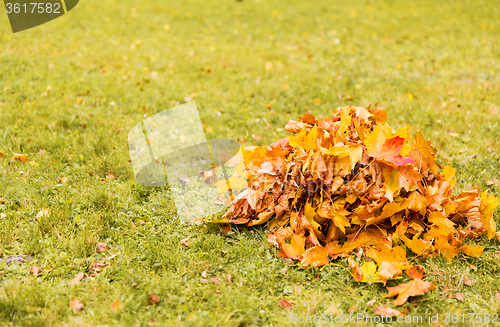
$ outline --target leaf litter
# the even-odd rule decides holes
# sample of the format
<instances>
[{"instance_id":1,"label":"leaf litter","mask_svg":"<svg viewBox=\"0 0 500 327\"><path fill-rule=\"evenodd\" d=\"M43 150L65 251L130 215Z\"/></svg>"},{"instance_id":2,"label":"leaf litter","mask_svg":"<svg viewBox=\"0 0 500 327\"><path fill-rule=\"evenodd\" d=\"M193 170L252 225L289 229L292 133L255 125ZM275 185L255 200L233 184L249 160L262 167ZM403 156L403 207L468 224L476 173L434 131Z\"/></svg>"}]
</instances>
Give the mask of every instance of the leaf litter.
<instances>
[{"instance_id":1,"label":"leaf litter","mask_svg":"<svg viewBox=\"0 0 500 327\"><path fill-rule=\"evenodd\" d=\"M493 213L500 200L476 187L453 196L455 169L450 166L440 166L436 160L436 150L418 131L413 135L408 125L395 131L386 123L387 117L385 110L348 106L331 112L332 116L324 118L306 114L298 120L290 120L284 129L292 134L266 147L243 147L245 170L240 176L232 176L233 180L241 179L249 186L235 198L219 223L233 222L249 226L269 224L268 243L279 247L278 256L296 262L302 267L321 267L340 257L347 257L355 282L385 283L389 280L401 278L403 272L411 277L411 281L394 287L387 287L387 297L397 296L394 304L403 305L410 296L422 295L436 287L435 283L423 281L423 268L414 266L406 256L408 250L421 257L435 257L441 253L449 262L459 253L478 258L485 247L470 244L470 240L485 234L489 239L498 238ZM358 261L351 255L356 252L364 254L364 260ZM289 304L282 300L279 305L289 308Z\"/></svg>"}]
</instances>

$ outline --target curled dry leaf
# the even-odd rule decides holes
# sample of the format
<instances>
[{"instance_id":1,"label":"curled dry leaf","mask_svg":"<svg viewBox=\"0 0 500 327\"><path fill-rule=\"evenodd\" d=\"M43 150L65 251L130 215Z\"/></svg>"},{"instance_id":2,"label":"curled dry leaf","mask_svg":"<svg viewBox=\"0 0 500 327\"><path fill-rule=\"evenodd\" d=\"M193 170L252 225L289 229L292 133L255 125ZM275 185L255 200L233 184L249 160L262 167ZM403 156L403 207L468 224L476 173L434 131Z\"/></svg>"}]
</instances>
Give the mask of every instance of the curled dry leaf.
<instances>
[{"instance_id":1,"label":"curled dry leaf","mask_svg":"<svg viewBox=\"0 0 500 327\"><path fill-rule=\"evenodd\" d=\"M382 306L376 306L373 308L376 314L383 317L391 317L398 316L401 314L400 311L397 310L384 305Z\"/></svg>"},{"instance_id":2,"label":"curled dry leaf","mask_svg":"<svg viewBox=\"0 0 500 327\"><path fill-rule=\"evenodd\" d=\"M279 306L283 308L284 309L289 310L293 308L293 302L289 300L284 298L279 301Z\"/></svg>"},{"instance_id":3,"label":"curled dry leaf","mask_svg":"<svg viewBox=\"0 0 500 327\"><path fill-rule=\"evenodd\" d=\"M108 250L107 244L100 242L99 241L96 245L97 251L100 252L106 252L104 251Z\"/></svg>"},{"instance_id":4,"label":"curled dry leaf","mask_svg":"<svg viewBox=\"0 0 500 327\"><path fill-rule=\"evenodd\" d=\"M77 299L73 299L71 300L70 301L70 308L74 311L72 312L77 313L79 312L84 308L84 304L78 300Z\"/></svg>"},{"instance_id":5,"label":"curled dry leaf","mask_svg":"<svg viewBox=\"0 0 500 327\"><path fill-rule=\"evenodd\" d=\"M152 294L150 294L148 300L149 305L158 304L160 302L160 298L156 295Z\"/></svg>"}]
</instances>

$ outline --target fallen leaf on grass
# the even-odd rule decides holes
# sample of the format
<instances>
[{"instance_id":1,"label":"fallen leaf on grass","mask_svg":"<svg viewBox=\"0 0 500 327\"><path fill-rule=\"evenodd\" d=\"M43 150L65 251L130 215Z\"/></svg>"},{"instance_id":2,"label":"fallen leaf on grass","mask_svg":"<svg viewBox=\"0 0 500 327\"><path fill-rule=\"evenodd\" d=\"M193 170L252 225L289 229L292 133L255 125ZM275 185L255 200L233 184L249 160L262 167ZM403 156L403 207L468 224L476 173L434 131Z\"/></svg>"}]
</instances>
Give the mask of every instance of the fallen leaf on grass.
<instances>
[{"instance_id":1,"label":"fallen leaf on grass","mask_svg":"<svg viewBox=\"0 0 500 327\"><path fill-rule=\"evenodd\" d=\"M158 304L160 302L160 298L156 295L152 294L150 294L148 300L149 305Z\"/></svg>"},{"instance_id":2,"label":"fallen leaf on grass","mask_svg":"<svg viewBox=\"0 0 500 327\"><path fill-rule=\"evenodd\" d=\"M476 281L471 279L467 277L464 277L463 282L466 285L471 286L475 284L476 282Z\"/></svg>"},{"instance_id":3,"label":"fallen leaf on grass","mask_svg":"<svg viewBox=\"0 0 500 327\"><path fill-rule=\"evenodd\" d=\"M210 278L209 280L213 283L217 285L220 283L220 279L217 277L210 277Z\"/></svg>"},{"instance_id":4,"label":"fallen leaf on grass","mask_svg":"<svg viewBox=\"0 0 500 327\"><path fill-rule=\"evenodd\" d=\"M367 306L371 306L370 307L374 305L376 301L376 299L373 299L367 302Z\"/></svg>"},{"instance_id":5,"label":"fallen leaf on grass","mask_svg":"<svg viewBox=\"0 0 500 327\"><path fill-rule=\"evenodd\" d=\"M279 301L279 306L283 308L284 309L289 310L293 308L293 302L289 300L284 298Z\"/></svg>"},{"instance_id":6,"label":"fallen leaf on grass","mask_svg":"<svg viewBox=\"0 0 500 327\"><path fill-rule=\"evenodd\" d=\"M73 311L75 314L79 312L84 308L84 304L83 303L76 299L72 299L71 301L70 299L70 307Z\"/></svg>"},{"instance_id":7,"label":"fallen leaf on grass","mask_svg":"<svg viewBox=\"0 0 500 327\"><path fill-rule=\"evenodd\" d=\"M458 292L455 294L455 298L459 301L464 302L465 300L465 295L462 293Z\"/></svg>"},{"instance_id":8,"label":"fallen leaf on grass","mask_svg":"<svg viewBox=\"0 0 500 327\"><path fill-rule=\"evenodd\" d=\"M357 306L356 305L352 305L352 306L348 308L348 312L351 313L352 313L356 310Z\"/></svg>"},{"instance_id":9,"label":"fallen leaf on grass","mask_svg":"<svg viewBox=\"0 0 500 327\"><path fill-rule=\"evenodd\" d=\"M117 312L121 310L121 305L119 301L117 300L118 301L114 301L111 305L111 310L116 313Z\"/></svg>"},{"instance_id":10,"label":"fallen leaf on grass","mask_svg":"<svg viewBox=\"0 0 500 327\"><path fill-rule=\"evenodd\" d=\"M91 272L94 273L98 273L103 270L103 269L109 265L109 263L105 263L101 261L97 261L93 263L90 269Z\"/></svg>"},{"instance_id":11,"label":"fallen leaf on grass","mask_svg":"<svg viewBox=\"0 0 500 327\"><path fill-rule=\"evenodd\" d=\"M497 178L493 177L492 180L486 182L486 185L489 185L500 184L500 180L496 179Z\"/></svg>"},{"instance_id":12,"label":"fallen leaf on grass","mask_svg":"<svg viewBox=\"0 0 500 327\"><path fill-rule=\"evenodd\" d=\"M206 278L208 275L207 271L204 271L201 273L202 277Z\"/></svg>"},{"instance_id":13,"label":"fallen leaf on grass","mask_svg":"<svg viewBox=\"0 0 500 327\"><path fill-rule=\"evenodd\" d=\"M397 310L384 305L382 306L376 306L373 308L376 314L383 317L388 317L399 316L401 313Z\"/></svg>"},{"instance_id":14,"label":"fallen leaf on grass","mask_svg":"<svg viewBox=\"0 0 500 327\"><path fill-rule=\"evenodd\" d=\"M84 274L83 273L79 273L75 275L75 278L70 281L71 286L72 285L75 285L79 283L84 277Z\"/></svg>"},{"instance_id":15,"label":"fallen leaf on grass","mask_svg":"<svg viewBox=\"0 0 500 327\"><path fill-rule=\"evenodd\" d=\"M35 276L39 275L42 271L42 268L39 267L35 265L32 265L29 269L30 272Z\"/></svg>"},{"instance_id":16,"label":"fallen leaf on grass","mask_svg":"<svg viewBox=\"0 0 500 327\"><path fill-rule=\"evenodd\" d=\"M182 239L180 242L180 244L181 244L183 248L187 248L191 247L189 245L190 241L189 238L184 238L186 239Z\"/></svg>"},{"instance_id":17,"label":"fallen leaf on grass","mask_svg":"<svg viewBox=\"0 0 500 327\"><path fill-rule=\"evenodd\" d=\"M96 245L97 251L100 252L106 252L104 251L108 250L107 244L99 242Z\"/></svg>"},{"instance_id":18,"label":"fallen leaf on grass","mask_svg":"<svg viewBox=\"0 0 500 327\"><path fill-rule=\"evenodd\" d=\"M206 279L202 278L200 279L200 283L204 283L205 284L210 282Z\"/></svg>"},{"instance_id":19,"label":"fallen leaf on grass","mask_svg":"<svg viewBox=\"0 0 500 327\"><path fill-rule=\"evenodd\" d=\"M485 247L479 246L480 245L473 246L468 244L462 246L461 249L464 253L465 254L474 257L480 257Z\"/></svg>"},{"instance_id":20,"label":"fallen leaf on grass","mask_svg":"<svg viewBox=\"0 0 500 327\"><path fill-rule=\"evenodd\" d=\"M22 161L20 162L25 162L29 159L28 158L26 155L22 154L14 153L14 156L13 154L12 160L17 160L15 159Z\"/></svg>"},{"instance_id":21,"label":"fallen leaf on grass","mask_svg":"<svg viewBox=\"0 0 500 327\"><path fill-rule=\"evenodd\" d=\"M433 283L424 281L420 279L416 279L403 284L393 287L386 287L389 292L390 293L384 296L384 298L398 295L394 303L399 306L402 305L407 301L410 296L417 296L425 294L427 291L435 289L436 285Z\"/></svg>"},{"instance_id":22,"label":"fallen leaf on grass","mask_svg":"<svg viewBox=\"0 0 500 327\"><path fill-rule=\"evenodd\" d=\"M8 216L6 214L2 213L0 213L0 218L5 218Z\"/></svg>"},{"instance_id":23,"label":"fallen leaf on grass","mask_svg":"<svg viewBox=\"0 0 500 327\"><path fill-rule=\"evenodd\" d=\"M500 300L500 292L497 292L495 296L495 299Z\"/></svg>"}]
</instances>

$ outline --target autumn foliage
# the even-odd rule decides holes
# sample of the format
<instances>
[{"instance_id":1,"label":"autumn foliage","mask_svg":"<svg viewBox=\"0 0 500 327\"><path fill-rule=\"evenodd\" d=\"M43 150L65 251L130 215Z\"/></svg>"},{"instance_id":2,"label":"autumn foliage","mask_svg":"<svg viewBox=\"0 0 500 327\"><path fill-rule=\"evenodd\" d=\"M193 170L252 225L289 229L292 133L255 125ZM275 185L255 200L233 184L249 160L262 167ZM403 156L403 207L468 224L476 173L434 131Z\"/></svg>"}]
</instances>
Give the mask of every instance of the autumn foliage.
<instances>
[{"instance_id":1,"label":"autumn foliage","mask_svg":"<svg viewBox=\"0 0 500 327\"><path fill-rule=\"evenodd\" d=\"M420 132L412 134L408 126L395 131L386 123L387 118L385 110L349 106L335 111L328 118L316 118L307 113L297 121L290 120L284 130L293 134L266 147L245 148L243 152L248 188L237 196L224 216L226 221L253 226L267 223L271 230L268 237L269 243L281 247L278 256L296 261L303 267L316 267L324 265L339 257L348 257L355 281L385 283L406 273L412 278L411 282L388 288L389 296L398 296L394 304L401 305L411 296L421 295L436 285L423 281L421 275L406 257L407 249L418 256L431 257L441 254L451 261L459 252L476 257L481 255L483 247L470 245L470 239L486 233L488 239L494 238L496 230L492 214L500 200L476 188L453 195L455 169L450 166L441 167L436 161L436 151ZM351 255L354 251L363 254L365 259L358 262Z\"/></svg>"}]
</instances>

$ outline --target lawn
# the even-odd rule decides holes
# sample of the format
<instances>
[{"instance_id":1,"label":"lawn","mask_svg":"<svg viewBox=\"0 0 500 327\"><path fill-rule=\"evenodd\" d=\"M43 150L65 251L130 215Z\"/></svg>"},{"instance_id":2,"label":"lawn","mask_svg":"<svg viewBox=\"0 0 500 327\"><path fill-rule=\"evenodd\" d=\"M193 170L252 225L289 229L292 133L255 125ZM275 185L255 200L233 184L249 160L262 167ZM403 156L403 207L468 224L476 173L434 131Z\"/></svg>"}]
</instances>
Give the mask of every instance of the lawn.
<instances>
[{"instance_id":1,"label":"lawn","mask_svg":"<svg viewBox=\"0 0 500 327\"><path fill-rule=\"evenodd\" d=\"M128 149L128 131L146 117L189 101L196 101L207 137L248 139L243 145L267 145L277 140L267 123L269 119L279 137L286 137L284 117L294 118L305 113L326 116L336 107L349 105L383 107L395 129L409 124L414 132L420 129L438 150L438 162L457 168L456 192L478 186L500 197L500 185L485 183L500 176L500 5L494 1L299 1L148 1L81 1L70 13L41 26L12 35L6 14L0 14L0 154L0 238L0 259L22 254L34 257L30 262L0 263L0 326L292 326L291 312L298 316L329 314L340 316L359 313L376 314L366 302L375 299L377 304L396 308L383 286L354 282L347 261L340 259L321 269L303 269L276 256L277 250L266 245L266 227L238 227L227 233L212 224L180 224L169 188L140 186L134 180ZM451 264L443 258L414 259L431 273L425 280L436 282L438 288L397 308L413 316L439 316L439 325L446 325L443 314L500 314L500 305L495 296L500 290L500 244L484 237L477 242L486 247L480 259L458 255ZM72 298L83 302L84 309L75 314L69 306ZM284 298L295 302L292 311L283 310L277 303ZM92 273L92 263L100 261L110 264L99 273ZM26 162L11 159L15 152L29 156ZM44 270L36 276L27 269L33 264ZM108 251L96 251L98 241L108 244ZM71 282L79 272L89 277L77 283ZM452 297L457 291L466 295L463 302ZM149 298L152 293L161 300L156 304ZM180 244L182 239L189 239L189 248ZM464 285L465 276L476 282ZM211 277L218 277L221 283L210 282Z\"/></svg>"}]
</instances>

